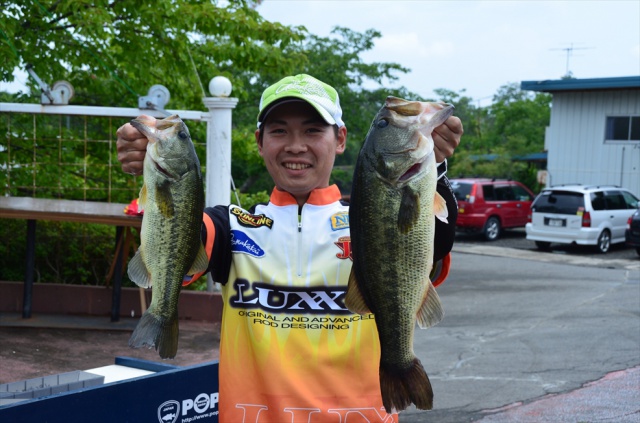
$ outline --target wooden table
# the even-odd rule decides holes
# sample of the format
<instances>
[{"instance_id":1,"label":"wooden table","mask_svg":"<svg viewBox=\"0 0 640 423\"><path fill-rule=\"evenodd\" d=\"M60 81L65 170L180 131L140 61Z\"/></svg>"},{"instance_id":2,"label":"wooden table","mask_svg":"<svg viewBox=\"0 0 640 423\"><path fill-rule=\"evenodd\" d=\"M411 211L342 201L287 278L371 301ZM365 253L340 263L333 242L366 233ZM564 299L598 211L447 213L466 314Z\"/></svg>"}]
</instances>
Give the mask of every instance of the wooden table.
<instances>
[{"instance_id":1,"label":"wooden table","mask_svg":"<svg viewBox=\"0 0 640 423\"><path fill-rule=\"evenodd\" d=\"M116 252L113 281L113 288L111 321L119 321L121 285L122 276L120 271L124 257L124 244L122 240L125 228L141 228L142 217L127 215L123 212L126 204L83 201L44 199L25 197L0 197L0 218L26 219L27 225L26 271L24 285L23 310L23 318L30 318L34 275L35 257L36 220L64 221L112 225L116 227Z\"/></svg>"}]
</instances>

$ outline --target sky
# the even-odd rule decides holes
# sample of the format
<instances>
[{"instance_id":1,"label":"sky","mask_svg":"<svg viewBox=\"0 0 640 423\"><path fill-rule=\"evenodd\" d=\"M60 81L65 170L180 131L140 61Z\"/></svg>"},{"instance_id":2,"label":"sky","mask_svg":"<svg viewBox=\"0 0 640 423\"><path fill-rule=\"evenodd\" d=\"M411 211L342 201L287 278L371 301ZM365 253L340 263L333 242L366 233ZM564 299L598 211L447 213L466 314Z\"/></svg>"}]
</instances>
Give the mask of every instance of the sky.
<instances>
[{"instance_id":1,"label":"sky","mask_svg":"<svg viewBox=\"0 0 640 423\"><path fill-rule=\"evenodd\" d=\"M399 80L389 86L403 86L427 99L436 98L434 90L440 88L460 92L476 101L478 106L487 106L501 86L522 81L559 79L569 71L576 78L596 78L640 75L640 0L545 1L505 0L496 1L378 0L265 0L256 9L266 19L287 25L304 26L313 34L327 37L335 26L344 26L358 32L374 29L382 33L382 37L376 40L374 49L361 55L365 62L394 62L412 70L407 74L399 74ZM27 74L17 75L17 84L0 83L0 90L23 90Z\"/></svg>"},{"instance_id":2,"label":"sky","mask_svg":"<svg viewBox=\"0 0 640 423\"><path fill-rule=\"evenodd\" d=\"M596 78L640 75L640 0L544 1L505 0L497 1L375 0L265 0L257 9L265 19L289 25L303 25L313 34L327 37L334 26L345 26L359 32L374 28L383 34L376 42L375 48L361 57L367 62L394 62L411 69L410 73L402 76L394 86L402 85L425 98L435 98L434 89L443 88L457 92L464 90L464 95L472 98L482 106L489 104L501 86L528 80L560 79L569 70L575 78Z\"/></svg>"}]
</instances>

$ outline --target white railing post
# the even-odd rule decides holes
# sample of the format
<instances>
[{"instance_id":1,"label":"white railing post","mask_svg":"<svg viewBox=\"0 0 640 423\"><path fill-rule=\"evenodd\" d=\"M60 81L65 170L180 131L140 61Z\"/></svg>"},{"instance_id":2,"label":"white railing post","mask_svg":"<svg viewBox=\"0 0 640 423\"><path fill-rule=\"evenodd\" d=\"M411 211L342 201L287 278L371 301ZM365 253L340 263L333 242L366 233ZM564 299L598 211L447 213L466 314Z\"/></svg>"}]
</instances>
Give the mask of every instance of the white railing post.
<instances>
[{"instance_id":1,"label":"white railing post","mask_svg":"<svg viewBox=\"0 0 640 423\"><path fill-rule=\"evenodd\" d=\"M218 205L229 205L231 196L231 164L232 126L232 110L238 102L238 98L229 98L232 88L231 82L226 77L218 76L212 79L209 84L209 90L212 96L203 98L204 105L209 109L207 123L205 193L205 206L210 207ZM219 288L212 279L210 272L207 276L207 291L211 292Z\"/></svg>"},{"instance_id":2,"label":"white railing post","mask_svg":"<svg viewBox=\"0 0 640 423\"><path fill-rule=\"evenodd\" d=\"M209 109L209 116L207 122L206 160L205 203L208 208L217 205L229 205L231 193L231 134L232 110L236 105L239 99L227 97L231 91L231 83L227 78L219 76L213 78L208 86L213 97L207 97L203 98L204 105Z\"/></svg>"}]
</instances>

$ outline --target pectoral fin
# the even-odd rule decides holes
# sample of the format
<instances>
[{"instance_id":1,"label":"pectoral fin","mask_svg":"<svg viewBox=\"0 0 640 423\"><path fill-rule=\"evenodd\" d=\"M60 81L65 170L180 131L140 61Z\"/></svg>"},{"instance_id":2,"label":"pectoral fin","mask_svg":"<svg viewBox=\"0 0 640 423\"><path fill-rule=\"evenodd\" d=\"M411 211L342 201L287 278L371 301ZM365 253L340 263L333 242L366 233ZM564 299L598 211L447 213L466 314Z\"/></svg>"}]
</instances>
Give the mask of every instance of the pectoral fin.
<instances>
[{"instance_id":1,"label":"pectoral fin","mask_svg":"<svg viewBox=\"0 0 640 423\"><path fill-rule=\"evenodd\" d=\"M203 245L201 244L197 255L195 260L193 264L187 273L189 275L193 275L199 273L205 272L207 270L209 262L209 258Z\"/></svg>"},{"instance_id":2,"label":"pectoral fin","mask_svg":"<svg viewBox=\"0 0 640 423\"><path fill-rule=\"evenodd\" d=\"M138 202L139 209L145 209L145 207L147 200L147 189L146 184L143 184L140 191L139 195Z\"/></svg>"},{"instance_id":3,"label":"pectoral fin","mask_svg":"<svg viewBox=\"0 0 640 423\"><path fill-rule=\"evenodd\" d=\"M421 306L417 314L417 322L419 327L423 329L436 325L444 317L444 313L440 299L433 285L429 279L428 281L428 288L426 292Z\"/></svg>"},{"instance_id":4,"label":"pectoral fin","mask_svg":"<svg viewBox=\"0 0 640 423\"><path fill-rule=\"evenodd\" d=\"M402 190L402 197L400 207L398 214L398 227L401 232L405 234L409 232L413 226L417 223L420 215L420 201L419 194L406 185Z\"/></svg>"},{"instance_id":5,"label":"pectoral fin","mask_svg":"<svg viewBox=\"0 0 640 423\"><path fill-rule=\"evenodd\" d=\"M170 218L174 216L175 210L173 196L171 192L171 186L169 182L165 181L164 183L160 184L156 187L156 205L162 216L166 218Z\"/></svg>"},{"instance_id":6,"label":"pectoral fin","mask_svg":"<svg viewBox=\"0 0 640 423\"><path fill-rule=\"evenodd\" d=\"M359 287L358 283L356 279L354 270L352 269L349 278L347 292L345 298L345 305L351 312L359 314L366 314L371 312L366 304Z\"/></svg>"},{"instance_id":7,"label":"pectoral fin","mask_svg":"<svg viewBox=\"0 0 640 423\"><path fill-rule=\"evenodd\" d=\"M436 191L434 199L434 213L437 219L438 219L445 223L448 223L448 211L445 199Z\"/></svg>"},{"instance_id":8,"label":"pectoral fin","mask_svg":"<svg viewBox=\"0 0 640 423\"><path fill-rule=\"evenodd\" d=\"M143 288L148 288L152 286L151 276L143 260L143 249L144 248L140 247L134 256L130 261L128 265L128 274L129 278L139 286Z\"/></svg>"}]
</instances>

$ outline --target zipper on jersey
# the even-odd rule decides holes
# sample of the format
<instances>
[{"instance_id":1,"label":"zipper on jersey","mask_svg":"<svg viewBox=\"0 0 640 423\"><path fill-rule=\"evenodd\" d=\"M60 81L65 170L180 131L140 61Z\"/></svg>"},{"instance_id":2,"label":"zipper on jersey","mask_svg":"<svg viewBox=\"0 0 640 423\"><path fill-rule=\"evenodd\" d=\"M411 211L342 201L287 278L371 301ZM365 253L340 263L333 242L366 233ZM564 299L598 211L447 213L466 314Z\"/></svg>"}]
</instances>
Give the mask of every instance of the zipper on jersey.
<instances>
[{"instance_id":1,"label":"zipper on jersey","mask_svg":"<svg viewBox=\"0 0 640 423\"><path fill-rule=\"evenodd\" d=\"M303 248L302 237L302 210L300 210L300 214L298 214L298 224L297 247L297 256L296 273L298 277L302 277L302 252Z\"/></svg>"}]
</instances>

